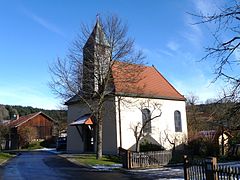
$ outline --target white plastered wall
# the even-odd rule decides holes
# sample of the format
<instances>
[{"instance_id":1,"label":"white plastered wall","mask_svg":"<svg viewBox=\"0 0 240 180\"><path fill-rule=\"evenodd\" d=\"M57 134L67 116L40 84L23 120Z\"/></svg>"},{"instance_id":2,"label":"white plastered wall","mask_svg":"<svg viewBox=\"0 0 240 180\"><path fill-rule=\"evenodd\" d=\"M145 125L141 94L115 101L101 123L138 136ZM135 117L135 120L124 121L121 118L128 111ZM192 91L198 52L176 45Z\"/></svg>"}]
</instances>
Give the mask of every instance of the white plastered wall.
<instances>
[{"instance_id":1,"label":"white plastered wall","mask_svg":"<svg viewBox=\"0 0 240 180\"><path fill-rule=\"evenodd\" d=\"M103 153L106 154L117 154L118 152L116 126L116 110L114 98L110 98L105 101L104 105L103 114L104 118L103 123ZM75 126L70 126L69 124L71 123L79 117L85 114L90 113L90 111L86 104L82 103L76 103L68 106L68 127L67 134L68 138L67 143L67 152L70 153L83 153L84 151L84 144Z\"/></svg>"},{"instance_id":2,"label":"white plastered wall","mask_svg":"<svg viewBox=\"0 0 240 180\"><path fill-rule=\"evenodd\" d=\"M151 121L152 133L148 134L153 138L148 139L146 135L146 138L154 143L156 141L165 148L170 149L174 147L168 141L174 142L176 146L185 142L187 137L187 125L186 116L185 101L168 100L158 99L136 98L128 97L123 97L120 104L121 114L122 148L127 149L135 150L135 145L136 141L134 136L134 132L132 128L139 122L142 122L142 115L141 110L143 102L146 106L144 107L147 108L152 112L153 112L152 117L158 116L160 114L159 110L153 110L157 105L161 105L160 108L161 112L161 116ZM175 110L180 111L181 115L182 125L182 132L175 132L174 114ZM119 122L118 113L119 113L117 110L116 123L117 127L118 143L118 148L120 145ZM116 102L116 106L118 110L118 105Z\"/></svg>"},{"instance_id":3,"label":"white plastered wall","mask_svg":"<svg viewBox=\"0 0 240 180\"><path fill-rule=\"evenodd\" d=\"M79 117L90 112L86 105L80 103L76 103L68 106L68 119L67 140L67 152L70 153L80 153L84 152L84 147L83 142L79 133L78 132L76 127L74 126L70 126L69 124L71 123Z\"/></svg>"}]
</instances>

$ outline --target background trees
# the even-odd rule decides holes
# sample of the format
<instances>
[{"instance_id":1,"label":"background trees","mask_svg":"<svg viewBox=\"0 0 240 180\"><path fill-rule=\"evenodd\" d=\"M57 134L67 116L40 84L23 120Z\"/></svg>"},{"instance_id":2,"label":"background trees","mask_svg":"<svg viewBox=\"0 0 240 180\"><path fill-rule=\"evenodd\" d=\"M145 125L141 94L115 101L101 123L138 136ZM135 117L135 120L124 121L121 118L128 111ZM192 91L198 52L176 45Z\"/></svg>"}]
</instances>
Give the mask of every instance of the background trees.
<instances>
[{"instance_id":1,"label":"background trees","mask_svg":"<svg viewBox=\"0 0 240 180\"><path fill-rule=\"evenodd\" d=\"M97 21L93 31L86 25L82 25L80 33L74 41L71 47L70 47L68 55L63 59L59 58L57 60L50 68L52 75L52 81L50 82L50 86L55 94L62 98L65 101L73 96L88 106L89 109L96 119L97 131L97 158L102 158L102 131L104 103L107 96L113 96L113 76L112 72L113 66L121 72L123 71L132 72L127 80L128 81L136 81L140 68L136 68L136 66L129 66L133 63L141 64L144 57L141 51L136 51L134 45L134 40L127 37L127 25L122 22L117 16L112 15L102 19L97 16ZM118 83L126 81L126 77L122 78L118 78ZM125 63L118 63L119 61Z\"/></svg>"},{"instance_id":2,"label":"background trees","mask_svg":"<svg viewBox=\"0 0 240 180\"><path fill-rule=\"evenodd\" d=\"M0 120L4 120L9 118L9 113L7 109L6 109L4 105L0 105Z\"/></svg>"},{"instance_id":3,"label":"background trees","mask_svg":"<svg viewBox=\"0 0 240 180\"><path fill-rule=\"evenodd\" d=\"M0 152L3 148L2 145L4 145L7 135L8 137L9 132L9 128L5 125L1 123L1 120L0 122Z\"/></svg>"}]
</instances>

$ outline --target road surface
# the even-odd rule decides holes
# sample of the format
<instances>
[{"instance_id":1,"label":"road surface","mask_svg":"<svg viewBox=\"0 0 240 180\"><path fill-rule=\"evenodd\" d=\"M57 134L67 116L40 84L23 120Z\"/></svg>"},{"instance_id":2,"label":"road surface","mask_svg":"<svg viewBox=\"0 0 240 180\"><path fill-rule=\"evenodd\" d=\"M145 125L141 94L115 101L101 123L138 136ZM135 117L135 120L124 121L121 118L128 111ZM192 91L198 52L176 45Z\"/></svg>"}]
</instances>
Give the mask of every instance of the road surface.
<instances>
[{"instance_id":1,"label":"road surface","mask_svg":"<svg viewBox=\"0 0 240 180\"><path fill-rule=\"evenodd\" d=\"M133 179L141 179L140 177L136 178L131 174L124 173L117 171L103 172L94 170L90 168L86 168L72 163L63 158L51 153L44 151L32 151L30 152L24 152L20 155L14 158L10 161L3 167L0 166L0 179L7 180L39 180L37 179L44 180L112 180L116 180L120 179L124 180Z\"/></svg>"}]
</instances>

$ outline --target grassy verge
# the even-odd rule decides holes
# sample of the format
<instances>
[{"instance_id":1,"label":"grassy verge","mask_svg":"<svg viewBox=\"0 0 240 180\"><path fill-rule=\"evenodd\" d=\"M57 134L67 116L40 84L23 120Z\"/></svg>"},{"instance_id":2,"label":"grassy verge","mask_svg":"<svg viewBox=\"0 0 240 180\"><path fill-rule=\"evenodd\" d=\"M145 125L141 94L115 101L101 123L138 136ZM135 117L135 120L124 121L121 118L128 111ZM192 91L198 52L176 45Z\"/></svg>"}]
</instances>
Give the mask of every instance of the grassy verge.
<instances>
[{"instance_id":1,"label":"grassy verge","mask_svg":"<svg viewBox=\"0 0 240 180\"><path fill-rule=\"evenodd\" d=\"M0 164L1 164L5 161L13 157L15 155L12 155L8 153L4 153L0 152Z\"/></svg>"},{"instance_id":2,"label":"grassy verge","mask_svg":"<svg viewBox=\"0 0 240 180\"><path fill-rule=\"evenodd\" d=\"M44 147L41 146L41 142L35 141L37 142L34 142L30 143L26 149L29 150L41 149Z\"/></svg>"},{"instance_id":3,"label":"grassy verge","mask_svg":"<svg viewBox=\"0 0 240 180\"><path fill-rule=\"evenodd\" d=\"M117 156L113 156L103 155L103 156L100 160L96 159L96 155L94 154L90 154L92 155L81 155L74 157L74 161L75 160L80 163L86 165L109 165L109 166L114 164L118 164L121 163L119 158Z\"/></svg>"}]
</instances>

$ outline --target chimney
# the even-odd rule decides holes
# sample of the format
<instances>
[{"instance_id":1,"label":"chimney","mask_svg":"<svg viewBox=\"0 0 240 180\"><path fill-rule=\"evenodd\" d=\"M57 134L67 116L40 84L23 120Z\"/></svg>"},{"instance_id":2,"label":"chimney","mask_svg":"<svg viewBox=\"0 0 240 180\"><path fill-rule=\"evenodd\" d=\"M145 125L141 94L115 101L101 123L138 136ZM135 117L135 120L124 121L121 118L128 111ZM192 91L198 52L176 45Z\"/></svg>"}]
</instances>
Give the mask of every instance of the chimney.
<instances>
[{"instance_id":1,"label":"chimney","mask_svg":"<svg viewBox=\"0 0 240 180\"><path fill-rule=\"evenodd\" d=\"M19 114L14 114L13 117L14 121L15 120L19 119Z\"/></svg>"}]
</instances>

